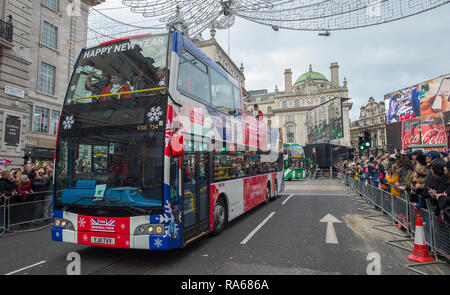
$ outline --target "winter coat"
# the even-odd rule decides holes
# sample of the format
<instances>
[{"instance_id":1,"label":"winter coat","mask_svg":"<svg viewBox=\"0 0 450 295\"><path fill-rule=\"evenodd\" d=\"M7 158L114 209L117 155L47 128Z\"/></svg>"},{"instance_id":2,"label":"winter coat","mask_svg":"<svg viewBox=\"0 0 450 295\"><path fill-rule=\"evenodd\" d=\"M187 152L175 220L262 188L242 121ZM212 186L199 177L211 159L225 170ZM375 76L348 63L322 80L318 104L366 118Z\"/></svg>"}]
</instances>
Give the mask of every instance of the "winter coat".
<instances>
[{"instance_id":1,"label":"winter coat","mask_svg":"<svg viewBox=\"0 0 450 295\"><path fill-rule=\"evenodd\" d=\"M25 181L27 182L22 182L22 184L16 188L18 193L19 194L23 195L23 199L26 200L27 200L30 198L30 194L26 193L27 192L33 192L32 186L30 181Z\"/></svg>"},{"instance_id":2,"label":"winter coat","mask_svg":"<svg viewBox=\"0 0 450 295\"><path fill-rule=\"evenodd\" d=\"M386 180L391 187L391 195L399 197L400 195L400 190L395 187L395 182L396 184L399 180L399 176L396 174L394 175L386 174L385 179L386 177Z\"/></svg>"},{"instance_id":3,"label":"winter coat","mask_svg":"<svg viewBox=\"0 0 450 295\"><path fill-rule=\"evenodd\" d=\"M7 179L2 179L4 178L0 179L0 194L6 193L6 196L11 196L13 191L14 191L14 182L11 181Z\"/></svg>"},{"instance_id":4,"label":"winter coat","mask_svg":"<svg viewBox=\"0 0 450 295\"><path fill-rule=\"evenodd\" d=\"M425 185L425 180L428 173L428 170L426 166L422 165L419 163L417 163L413 177L413 182L415 183L415 187L418 188L418 187L423 188Z\"/></svg>"}]
</instances>

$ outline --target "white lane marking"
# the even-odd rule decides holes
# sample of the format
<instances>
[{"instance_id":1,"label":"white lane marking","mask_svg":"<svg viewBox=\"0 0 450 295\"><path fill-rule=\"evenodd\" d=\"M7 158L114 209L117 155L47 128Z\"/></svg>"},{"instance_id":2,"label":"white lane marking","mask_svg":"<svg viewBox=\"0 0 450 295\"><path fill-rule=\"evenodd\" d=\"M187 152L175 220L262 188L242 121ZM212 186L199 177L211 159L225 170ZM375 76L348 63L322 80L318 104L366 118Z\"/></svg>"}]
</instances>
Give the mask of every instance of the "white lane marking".
<instances>
[{"instance_id":1,"label":"white lane marking","mask_svg":"<svg viewBox=\"0 0 450 295\"><path fill-rule=\"evenodd\" d=\"M276 213L274 212L272 212L255 228L239 243L245 245L259 229Z\"/></svg>"},{"instance_id":2,"label":"white lane marking","mask_svg":"<svg viewBox=\"0 0 450 295\"><path fill-rule=\"evenodd\" d=\"M41 261L39 262L34 264L20 269L16 270L6 274L4 275L11 275L22 271L33 267L37 266L41 264L46 263L46 261Z\"/></svg>"},{"instance_id":3,"label":"white lane marking","mask_svg":"<svg viewBox=\"0 0 450 295\"><path fill-rule=\"evenodd\" d=\"M342 223L337 218L330 214L328 214L319 221L321 222L326 222L327 224L326 239L326 243L334 244L338 244L339 243L337 239L336 233L334 229L333 223Z\"/></svg>"},{"instance_id":4,"label":"white lane marking","mask_svg":"<svg viewBox=\"0 0 450 295\"><path fill-rule=\"evenodd\" d=\"M292 194L286 198L282 203L283 206L294 194Z\"/></svg>"}]
</instances>

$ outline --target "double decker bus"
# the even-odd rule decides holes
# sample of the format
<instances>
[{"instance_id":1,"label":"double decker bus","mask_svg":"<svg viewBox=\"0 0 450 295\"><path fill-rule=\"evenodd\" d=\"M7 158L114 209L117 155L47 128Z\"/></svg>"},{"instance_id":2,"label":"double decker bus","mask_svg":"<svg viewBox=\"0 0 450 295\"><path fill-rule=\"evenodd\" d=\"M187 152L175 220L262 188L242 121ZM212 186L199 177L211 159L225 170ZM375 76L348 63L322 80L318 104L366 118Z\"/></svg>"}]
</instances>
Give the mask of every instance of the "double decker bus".
<instances>
[{"instance_id":1,"label":"double decker bus","mask_svg":"<svg viewBox=\"0 0 450 295\"><path fill-rule=\"evenodd\" d=\"M284 170L284 180L301 179L306 178L307 172L308 162L305 157L305 153L302 145L294 143L283 143L283 148Z\"/></svg>"},{"instance_id":2,"label":"double decker bus","mask_svg":"<svg viewBox=\"0 0 450 295\"><path fill-rule=\"evenodd\" d=\"M279 147L279 130L267 128L262 122L244 113L242 86L220 66L211 60L180 32L173 29L166 34L142 35L105 42L98 46L82 50L75 64L66 93L60 120L55 151L54 208L52 239L57 241L107 247L161 250L180 248L209 233L218 234L224 229L225 224L262 203L267 203L284 191L282 154Z\"/></svg>"}]
</instances>

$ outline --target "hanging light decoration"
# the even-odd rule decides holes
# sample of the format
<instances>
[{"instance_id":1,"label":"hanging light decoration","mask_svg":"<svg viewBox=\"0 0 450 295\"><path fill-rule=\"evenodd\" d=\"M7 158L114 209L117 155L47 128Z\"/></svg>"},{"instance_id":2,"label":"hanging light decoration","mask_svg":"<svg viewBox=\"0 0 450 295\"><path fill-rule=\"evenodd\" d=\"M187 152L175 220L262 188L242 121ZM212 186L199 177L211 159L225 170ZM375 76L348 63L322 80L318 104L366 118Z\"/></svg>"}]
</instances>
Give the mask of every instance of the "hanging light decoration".
<instances>
[{"instance_id":1,"label":"hanging light decoration","mask_svg":"<svg viewBox=\"0 0 450 295\"><path fill-rule=\"evenodd\" d=\"M91 19L100 18L104 19L109 18L111 23L101 25L95 28L94 25L90 26L90 34L100 38L117 37L123 32L140 32L151 29L165 29L170 25L182 24L186 34L193 38L206 29L227 29L233 26L237 17L268 26L275 31L282 29L325 32L328 34L332 31L353 29L376 25L394 21L418 14L441 6L450 3L450 0L122 0L123 5L130 8L131 12L141 14L149 20L144 25L138 26L117 21L92 8L90 14L90 23L95 24Z\"/></svg>"}]
</instances>

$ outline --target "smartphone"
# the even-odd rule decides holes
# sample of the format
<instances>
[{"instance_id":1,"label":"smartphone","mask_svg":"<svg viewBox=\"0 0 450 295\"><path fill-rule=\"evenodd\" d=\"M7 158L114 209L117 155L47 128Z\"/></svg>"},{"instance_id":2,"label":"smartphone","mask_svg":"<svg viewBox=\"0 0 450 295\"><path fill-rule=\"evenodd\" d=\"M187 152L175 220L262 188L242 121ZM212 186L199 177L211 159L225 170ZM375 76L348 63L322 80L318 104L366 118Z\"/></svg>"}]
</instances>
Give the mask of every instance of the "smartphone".
<instances>
[{"instance_id":1,"label":"smartphone","mask_svg":"<svg viewBox=\"0 0 450 295\"><path fill-rule=\"evenodd\" d=\"M432 106L432 109L436 111L441 111L442 107L442 103L441 94L444 94L447 99L447 101L450 101L450 77L446 77L448 78L443 78L439 87L436 94L436 97Z\"/></svg>"}]
</instances>

